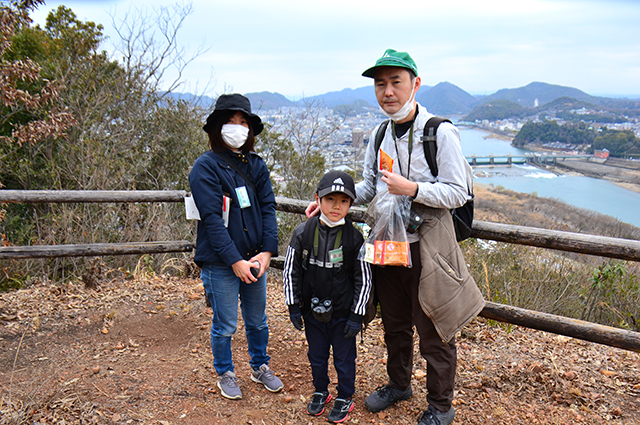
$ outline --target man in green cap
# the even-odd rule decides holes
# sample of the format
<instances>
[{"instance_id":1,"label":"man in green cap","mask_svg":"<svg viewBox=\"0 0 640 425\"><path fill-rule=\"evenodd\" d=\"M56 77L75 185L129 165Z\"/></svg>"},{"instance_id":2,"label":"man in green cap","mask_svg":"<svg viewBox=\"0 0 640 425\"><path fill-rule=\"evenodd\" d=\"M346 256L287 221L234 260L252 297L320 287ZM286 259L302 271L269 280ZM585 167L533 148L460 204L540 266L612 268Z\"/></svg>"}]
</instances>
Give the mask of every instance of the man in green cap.
<instances>
[{"instance_id":1,"label":"man in green cap","mask_svg":"<svg viewBox=\"0 0 640 425\"><path fill-rule=\"evenodd\" d=\"M361 75L373 78L376 97L382 113L389 118L379 150L373 146L378 127L372 132L365 156L363 181L357 184L355 205L367 204L385 192L412 198L412 209L424 219L417 232L408 234L412 264L411 268L396 266L375 267L375 289L380 305L388 354L387 369L390 380L367 397L365 404L370 411L377 412L412 396L411 381L413 362L413 325L420 335L420 351L427 364L428 409L418 419L420 425L444 425L452 423L455 413L452 405L457 358L455 334L484 308L484 300L467 269L465 260L456 240L450 209L459 207L466 203L472 182L472 170L462 153L458 129L449 122L443 122L437 129L437 173L432 174L425 157L421 139L425 125L432 115L414 99L421 83L416 64L408 53L389 50ZM383 151L393 159L392 171L381 170L377 161Z\"/></svg>"}]
</instances>

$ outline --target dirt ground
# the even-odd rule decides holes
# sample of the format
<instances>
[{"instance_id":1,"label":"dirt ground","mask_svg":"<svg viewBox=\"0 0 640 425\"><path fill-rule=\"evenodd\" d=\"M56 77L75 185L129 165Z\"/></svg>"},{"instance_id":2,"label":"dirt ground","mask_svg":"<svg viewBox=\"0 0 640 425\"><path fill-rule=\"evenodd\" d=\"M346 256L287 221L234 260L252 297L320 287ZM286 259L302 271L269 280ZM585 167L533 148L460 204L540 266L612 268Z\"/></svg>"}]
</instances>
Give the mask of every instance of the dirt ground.
<instances>
[{"instance_id":1,"label":"dirt ground","mask_svg":"<svg viewBox=\"0 0 640 425\"><path fill-rule=\"evenodd\" d=\"M236 401L224 400L217 387L209 341L211 311L205 305L200 280L146 275L128 279L105 277L96 289L86 289L80 284L39 284L20 291L0 294L0 424L307 424L326 423L326 414L313 419L304 410L312 389L304 336L290 325L283 300L279 270L272 270L269 279L270 366L286 385L281 393L273 394L251 381L242 320L233 342L236 369L244 397ZM640 424L640 354L480 319L474 320L458 337L459 362L455 396L456 424ZM416 349L413 381L414 397L375 415L364 408L365 395L386 382L385 351L380 321L376 318L358 345L356 406L347 423L364 424L414 424L425 407L425 366Z\"/></svg>"}]
</instances>

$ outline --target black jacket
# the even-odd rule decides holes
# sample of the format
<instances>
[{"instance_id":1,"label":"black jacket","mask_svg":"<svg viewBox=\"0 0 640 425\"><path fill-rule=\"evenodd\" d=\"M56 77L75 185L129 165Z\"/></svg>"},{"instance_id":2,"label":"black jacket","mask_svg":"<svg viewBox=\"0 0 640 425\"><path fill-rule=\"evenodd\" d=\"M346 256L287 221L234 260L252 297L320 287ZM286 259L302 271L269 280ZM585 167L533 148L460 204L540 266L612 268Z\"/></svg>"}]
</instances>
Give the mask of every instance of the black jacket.
<instances>
[{"instance_id":1,"label":"black jacket","mask_svg":"<svg viewBox=\"0 0 640 425\"><path fill-rule=\"evenodd\" d=\"M286 302L291 312L300 311L305 315L310 311L311 299L314 295L321 300L331 298L334 309L333 317L347 317L355 321L362 321L362 317L365 313L368 299L371 295L372 281L370 263L358 260L358 253L363 243L363 237L353 226L352 222L348 219L345 225L331 228L320 223L317 217L311 217L309 225L302 223L295 230L286 254L283 275L283 284ZM335 248L335 240L342 227L342 239L340 246L343 250L344 260L340 263L330 263L329 252ZM308 246L314 236L306 232L314 232L318 226L318 255L314 255L313 248ZM349 260L349 265L345 264Z\"/></svg>"}]
</instances>

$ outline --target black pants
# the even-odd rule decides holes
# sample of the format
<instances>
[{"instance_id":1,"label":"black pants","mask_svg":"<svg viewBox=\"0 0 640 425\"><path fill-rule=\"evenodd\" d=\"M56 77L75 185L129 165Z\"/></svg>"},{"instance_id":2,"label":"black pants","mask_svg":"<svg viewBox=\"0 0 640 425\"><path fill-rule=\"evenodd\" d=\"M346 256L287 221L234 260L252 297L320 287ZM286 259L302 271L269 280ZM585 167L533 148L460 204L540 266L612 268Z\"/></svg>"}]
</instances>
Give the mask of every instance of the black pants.
<instances>
[{"instance_id":1,"label":"black pants","mask_svg":"<svg viewBox=\"0 0 640 425\"><path fill-rule=\"evenodd\" d=\"M427 362L427 402L444 413L450 409L453 396L457 358L455 338L448 343L444 343L438 334L431 320L425 315L418 301L418 290L421 265L419 243L412 243L410 248L413 268L395 266L375 267L375 289L380 305L388 354L387 367L390 387L405 391L410 387L413 362L413 325L415 325L420 338L420 353Z\"/></svg>"},{"instance_id":2,"label":"black pants","mask_svg":"<svg viewBox=\"0 0 640 425\"><path fill-rule=\"evenodd\" d=\"M318 322L310 312L304 317L306 338L308 343L308 356L312 370L313 384L316 391L326 391L330 382L328 374L328 363L331 347L333 351L333 361L338 377L337 393L339 398L351 398L355 392L355 373L356 345L356 338L344 338L344 328L348 318L333 318L327 323Z\"/></svg>"}]
</instances>

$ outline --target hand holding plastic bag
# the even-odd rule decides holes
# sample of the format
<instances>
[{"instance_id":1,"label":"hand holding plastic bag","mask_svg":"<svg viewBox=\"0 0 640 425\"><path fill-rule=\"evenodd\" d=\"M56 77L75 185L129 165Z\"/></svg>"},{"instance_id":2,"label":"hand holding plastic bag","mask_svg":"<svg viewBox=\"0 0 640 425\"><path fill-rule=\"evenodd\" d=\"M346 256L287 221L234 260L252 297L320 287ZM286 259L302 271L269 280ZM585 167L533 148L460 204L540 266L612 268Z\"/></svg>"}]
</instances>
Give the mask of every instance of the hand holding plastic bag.
<instances>
[{"instance_id":1,"label":"hand holding plastic bag","mask_svg":"<svg viewBox=\"0 0 640 425\"><path fill-rule=\"evenodd\" d=\"M406 220L408 216L411 203L409 197L394 195L388 192L377 195L371 202L366 214L371 230L367 239L359 252L358 259L377 265L382 265L412 267L409 245L406 229Z\"/></svg>"}]
</instances>

